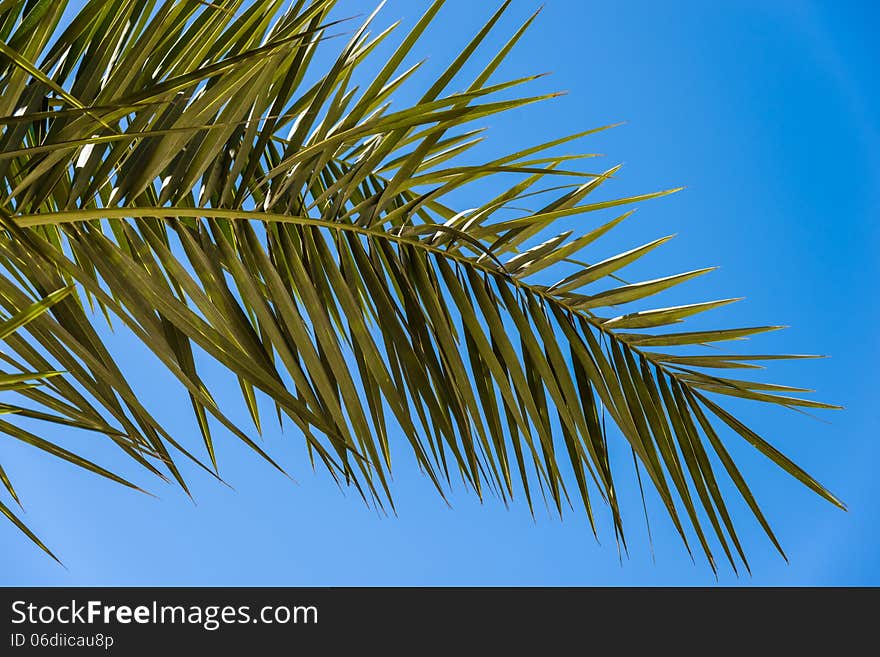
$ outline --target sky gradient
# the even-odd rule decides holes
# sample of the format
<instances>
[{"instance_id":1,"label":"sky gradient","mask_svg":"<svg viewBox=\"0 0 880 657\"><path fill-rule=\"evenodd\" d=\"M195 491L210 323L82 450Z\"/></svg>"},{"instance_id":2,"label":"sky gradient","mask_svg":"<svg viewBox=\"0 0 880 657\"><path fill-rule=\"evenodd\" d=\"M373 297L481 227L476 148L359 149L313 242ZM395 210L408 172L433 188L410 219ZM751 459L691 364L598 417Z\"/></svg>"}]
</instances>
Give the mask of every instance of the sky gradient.
<instances>
[{"instance_id":1,"label":"sky gradient","mask_svg":"<svg viewBox=\"0 0 880 657\"><path fill-rule=\"evenodd\" d=\"M568 90L568 95L491 119L483 154L501 153L620 120L627 124L583 141L577 148L606 154L597 168L626 163L608 190L617 197L685 185L683 192L641 206L632 221L602 242L602 258L673 232L679 236L629 272L649 278L715 264L721 269L664 298L672 304L744 295L746 300L712 314L718 325L786 324L791 329L752 339L752 351L829 354L830 359L772 365L770 379L817 389L817 398L847 407L812 418L780 408L733 403L736 413L845 501L850 511L842 513L794 481L728 431L723 434L789 555L789 565L776 554L741 501L731 503L753 571L737 578L723 566L717 580L703 560L691 561L655 498L650 500L653 558L631 474L622 472L631 554L620 559L608 524L596 542L583 516L570 512L563 521L539 507L533 520L521 499L507 510L498 500L479 501L457 486L448 508L417 471L403 444L394 466L397 515L385 516L365 507L353 491L342 495L324 471L311 472L297 432L266 430L265 444L297 481L284 479L228 435L217 433L218 459L229 488L192 471L194 502L171 486L140 476L155 498L122 489L13 441L0 441L0 454L26 505L25 521L61 556L64 569L40 552L9 523L0 523L5 556L0 585L707 585L880 585L880 479L876 478L878 408L871 385L879 357L877 301L880 188L880 90L869 81L879 54L874 32L880 13L875 3L798 0L699 2L590 2L550 0L496 80L549 71L527 93ZM196 446L199 440L186 396L129 335L105 334L131 373L135 389L175 434ZM497 5L451 0L412 58L430 57L414 89L451 60ZM496 35L482 51L487 59L537 6L534 2L515 0ZM378 18L379 27L403 17L403 29L413 24L426 2L390 0ZM246 426L246 414L233 384L218 399ZM66 442L112 467L115 461L78 434ZM343 0L339 16L370 12L372 2ZM481 187L473 186L460 199L462 207L477 205Z\"/></svg>"}]
</instances>

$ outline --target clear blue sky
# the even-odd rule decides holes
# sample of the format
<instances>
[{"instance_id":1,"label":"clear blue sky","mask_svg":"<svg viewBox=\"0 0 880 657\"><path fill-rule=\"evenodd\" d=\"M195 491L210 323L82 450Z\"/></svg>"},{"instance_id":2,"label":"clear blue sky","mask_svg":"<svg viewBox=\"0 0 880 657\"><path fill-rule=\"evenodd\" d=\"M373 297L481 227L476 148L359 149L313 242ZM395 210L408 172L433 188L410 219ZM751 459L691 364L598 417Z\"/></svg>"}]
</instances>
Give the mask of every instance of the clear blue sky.
<instances>
[{"instance_id":1,"label":"clear blue sky","mask_svg":"<svg viewBox=\"0 0 880 657\"><path fill-rule=\"evenodd\" d=\"M661 275L710 264L722 268L687 288L683 301L746 295L748 300L717 313L717 321L733 325L786 324L794 328L754 340L754 349L830 354L832 358L774 367L777 381L816 388L820 399L846 405L846 411L821 415L824 422L780 409L736 406L738 413L844 499L851 511L837 511L769 464L734 435L725 434L790 557L788 566L775 554L742 504L733 504L754 574L737 579L723 570L718 582L743 585L880 585L880 478L876 477L878 408L873 386L878 358L878 208L880 204L880 90L870 77L879 55L875 32L880 16L876 3L802 0L687 2L548 0L543 13L500 75L505 78L550 70L554 74L533 84L535 92L567 88L568 96L489 121L490 153L621 120L629 123L584 143L583 150L607 153L604 164L626 163L612 191L620 196L686 184L684 192L641 207L634 222L606 243L608 254L674 232L680 235L645 264L642 273ZM600 546L579 516L561 521L540 509L534 522L524 506L479 501L457 490L446 508L401 449L394 475L398 516L387 518L367 509L353 493L341 494L324 473L309 470L299 436L289 429L284 435L267 433L266 443L298 480L291 484L225 435L218 450L223 474L235 490L192 472L195 505L179 491L141 477L158 499L128 492L11 441L0 441L0 455L27 506L26 520L62 556L65 570L40 553L8 523L0 523L4 554L0 585L646 585L713 584L709 567L690 561L656 503L651 501L655 558L652 562L634 489L627 491L632 554L621 563L607 527ZM127 335L107 337L130 367L137 390L177 434L198 444L186 398ZM452 0L415 53L430 56L427 74L445 64L497 4ZM410 26L426 2L390 0L379 19L383 25L401 17ZM495 45L536 7L536 2L515 0ZM52 436L114 465L90 436ZM342 1L340 15L369 11L371 2ZM230 386L231 415L246 420Z\"/></svg>"}]
</instances>

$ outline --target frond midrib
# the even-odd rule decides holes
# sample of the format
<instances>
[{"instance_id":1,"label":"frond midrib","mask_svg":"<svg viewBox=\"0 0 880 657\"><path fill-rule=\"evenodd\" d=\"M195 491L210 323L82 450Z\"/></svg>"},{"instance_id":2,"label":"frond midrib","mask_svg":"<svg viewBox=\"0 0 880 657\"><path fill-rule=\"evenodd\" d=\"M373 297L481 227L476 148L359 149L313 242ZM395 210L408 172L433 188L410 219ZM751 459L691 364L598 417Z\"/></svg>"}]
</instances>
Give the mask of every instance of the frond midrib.
<instances>
[{"instance_id":1,"label":"frond midrib","mask_svg":"<svg viewBox=\"0 0 880 657\"><path fill-rule=\"evenodd\" d=\"M647 352L632 344L604 325L595 314L586 309L578 308L560 297L546 292L542 287L528 282L505 271L488 265L451 250L434 246L423 240L409 238L386 231L344 222L312 217L303 217L270 212L207 207L138 207L107 208L40 213L12 217L20 227L25 228L100 219L114 219L160 217L171 219L183 217L192 218L215 218L256 220L294 224L347 232L415 247L492 276L558 307L586 321L596 330L652 363L656 367L689 389L693 390L692 381L680 377L680 372L670 367L651 352Z\"/></svg>"}]
</instances>

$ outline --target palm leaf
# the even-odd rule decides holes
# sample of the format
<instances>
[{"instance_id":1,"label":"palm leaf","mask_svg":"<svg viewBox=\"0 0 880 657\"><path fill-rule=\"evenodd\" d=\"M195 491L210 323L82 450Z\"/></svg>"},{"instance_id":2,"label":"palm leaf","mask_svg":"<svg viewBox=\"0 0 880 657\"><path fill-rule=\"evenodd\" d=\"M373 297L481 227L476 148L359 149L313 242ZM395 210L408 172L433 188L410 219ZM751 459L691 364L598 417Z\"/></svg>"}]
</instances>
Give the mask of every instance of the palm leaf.
<instances>
[{"instance_id":1,"label":"palm leaf","mask_svg":"<svg viewBox=\"0 0 880 657\"><path fill-rule=\"evenodd\" d=\"M623 517L604 419L610 417L689 549L694 535L713 570L718 544L734 569L746 560L714 462L719 462L776 547L778 543L711 420L727 426L821 496L842 507L827 490L707 395L722 394L791 407L824 405L783 395L790 387L716 377L703 368L750 367L769 356L702 354L693 350L709 342L741 339L777 326L656 333L733 300L634 310L630 307L711 270L701 269L630 284L617 274L671 238L582 262L583 252L632 213L608 217L605 211L661 197L677 189L611 199L600 196L620 167L592 173L559 168L591 156L555 156L554 148L595 130L526 148L480 165L458 163L481 139L473 122L555 96L509 95L532 78L489 83L534 16L530 17L463 91L448 91L510 4L503 5L415 104L392 109L391 100L419 67L400 70L443 3L434 1L367 84L358 89L363 64L394 29L371 36L372 14L317 77L312 70L314 52L330 37L335 1L301 0L285 10L279 0L156 3L150 0L91 0L59 31L64 1L37 15L32 2L5 2L0 10L0 127L0 177L2 181L1 298L8 311L33 292L75 287L77 293L34 326L33 337L65 374L52 377L53 396L31 388L21 393L67 418L107 434L142 465L187 487L176 460L181 456L217 473L212 424L223 426L271 462L271 457L221 411L199 369L198 350L222 364L237 380L257 431L263 429L256 398L266 396L301 431L310 451L340 483L352 485L372 504L392 505L390 475L398 430L441 495L459 478L481 496L488 490L507 500L522 494L531 509L539 490L561 514L576 494L596 532L596 503L609 505L616 539L623 541ZM93 307L122 323L156 355L190 395L208 463L176 441L138 400L119 362L99 340ZM52 369L41 351L16 334L6 340L24 364L39 371ZM557 220L578 215L579 234L552 230ZM485 179L510 186L481 202ZM448 198L474 196L476 207L460 211Z\"/></svg>"},{"instance_id":2,"label":"palm leaf","mask_svg":"<svg viewBox=\"0 0 880 657\"><path fill-rule=\"evenodd\" d=\"M14 373L0 373L0 391L7 393L19 393L40 401L43 406L60 413L55 415L7 403L0 404L0 415L16 415L88 429L99 429L79 418L77 413L57 400L49 393L35 390L39 387L52 387L50 379L64 374L58 371L18 371ZM0 418L0 433L23 442L69 462L131 488L138 488L121 477L62 447L21 428L18 424ZM44 298L25 307L0 322L0 339L9 340L19 328L32 328L49 309L71 295L74 287L65 287L49 294ZM57 560L55 556L6 504L0 503L0 511L36 544ZM21 508L21 501L6 471L0 463L0 480L16 504ZM8 353L0 354L4 361L15 363Z\"/></svg>"}]
</instances>

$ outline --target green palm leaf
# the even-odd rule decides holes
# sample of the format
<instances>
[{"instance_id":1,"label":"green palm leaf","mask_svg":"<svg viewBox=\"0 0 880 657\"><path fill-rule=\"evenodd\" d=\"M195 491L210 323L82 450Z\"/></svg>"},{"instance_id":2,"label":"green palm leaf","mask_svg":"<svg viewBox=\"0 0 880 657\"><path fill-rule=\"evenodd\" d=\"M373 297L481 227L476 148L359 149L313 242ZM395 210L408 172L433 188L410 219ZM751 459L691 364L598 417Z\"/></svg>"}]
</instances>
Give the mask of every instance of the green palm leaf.
<instances>
[{"instance_id":1,"label":"green palm leaf","mask_svg":"<svg viewBox=\"0 0 880 657\"><path fill-rule=\"evenodd\" d=\"M37 390L39 386L52 388L51 379L64 373L57 371L19 371L14 373L0 372L0 390L4 393L18 393L41 402L43 406L62 414L54 415L7 403L0 404L0 415L17 415L59 424L64 424L89 429L98 429L79 418L49 393ZM15 423L0 419L0 433L18 440L131 488L137 488L133 484L101 467L49 441L23 429ZM44 298L25 307L0 322L0 340L11 340L19 328L34 329L44 314L52 307L71 295L74 287L65 287L49 294ZM51 556L57 558L5 503L0 502L0 511L33 541ZM0 463L0 480L15 503L21 508L21 501L5 469ZM1 353L0 358L6 362L21 367L8 353Z\"/></svg>"},{"instance_id":2,"label":"green palm leaf","mask_svg":"<svg viewBox=\"0 0 880 657\"><path fill-rule=\"evenodd\" d=\"M581 254L632 213L609 217L603 212L670 194L670 190L623 198L598 198L620 167L593 173L566 168L589 155L556 156L552 149L592 131L532 147L476 166L457 159L482 141L474 121L554 96L509 96L532 78L489 83L534 16L527 20L463 91L448 91L508 6L507 1L415 103L401 108L390 103L417 68L400 69L443 3L434 2L361 91L361 65L393 30L370 35L371 15L316 78L312 70L314 53L330 35L333 0L226 2L91 1L66 25L58 26L66 3L4 2L0 8L0 164L2 223L0 300L8 311L21 306L29 290L77 289L30 332L64 374L53 377L53 396L31 388L20 392L71 421L105 433L148 470L187 486L176 462L180 455L218 473L212 425L223 426L271 462L245 429L228 419L199 372L200 350L236 376L257 431L264 426L256 398L266 396L303 434L313 458L371 502L392 505L390 479L395 431L401 432L441 496L456 477L480 495L523 496L531 508L539 491L561 512L576 494L596 532L595 504L608 504L617 540L624 540L618 466L611 467L604 417L612 419L689 549L694 535L713 569L717 542L734 569L746 560L713 463L720 464L778 549L778 543L712 421L720 421L818 494L842 507L833 495L707 395L727 395L787 406L829 407L788 396L793 388L719 377L704 368L750 367L769 356L700 354L692 345L739 339L778 327L655 332L735 300L636 310L630 307L709 271L705 269L630 283L617 274L671 238L599 258ZM119 362L100 341L91 307L119 320L154 353L189 393L208 463L176 441L138 400ZM449 199L469 190L476 203L486 178L515 183L475 207L461 211ZM31 369L52 370L42 352L16 333L6 341ZM579 214L582 234L552 230L557 220Z\"/></svg>"}]
</instances>

